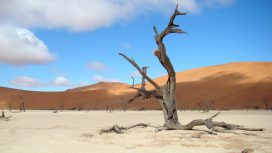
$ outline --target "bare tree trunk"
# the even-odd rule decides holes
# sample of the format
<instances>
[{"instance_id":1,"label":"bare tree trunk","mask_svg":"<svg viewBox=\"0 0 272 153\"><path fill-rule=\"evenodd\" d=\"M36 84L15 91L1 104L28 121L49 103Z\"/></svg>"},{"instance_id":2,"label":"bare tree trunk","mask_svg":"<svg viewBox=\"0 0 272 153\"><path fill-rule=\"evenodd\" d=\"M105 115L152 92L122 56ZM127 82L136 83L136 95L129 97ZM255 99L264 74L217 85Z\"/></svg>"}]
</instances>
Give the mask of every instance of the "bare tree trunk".
<instances>
[{"instance_id":1,"label":"bare tree trunk","mask_svg":"<svg viewBox=\"0 0 272 153\"><path fill-rule=\"evenodd\" d=\"M171 17L168 26L160 33L158 32L156 26L153 27L155 34L155 38L158 48L154 53L157 57L162 66L165 68L168 74L168 78L166 83L162 88L154 81L148 76L146 71L147 67L140 68L140 67L132 58L128 58L125 54L118 53L123 57L135 67L139 72L142 76L142 84L141 88L134 88L134 80L131 88L138 90L137 94L130 100L127 102L132 102L138 97L143 96L143 98L150 98L153 96L157 99L163 111L164 115L164 123L163 127L156 129L159 131L164 129L169 130L192 130L196 126L201 126L205 125L212 132L216 131L217 132L232 132L229 130L236 130L257 131L261 131L264 129L245 128L239 125L230 124L223 122L216 122L211 120L219 114L218 113L209 118L205 120L201 119L193 120L188 124L184 125L180 125L177 113L176 99L175 95L176 89L176 74L171 62L167 55L165 46L163 42L164 37L171 33L186 33L176 27L180 27L173 23L176 16L179 15L183 15L187 14L178 11L178 4L175 11ZM149 124L140 123L138 124L126 127L115 125L107 129L100 130L100 134L113 131L120 134L125 130L130 129L137 126L146 127L150 127ZM150 91L146 90L145 85L145 80L149 81L150 84L154 86L155 89ZM212 106L212 102L211 104L208 109Z\"/></svg>"},{"instance_id":2,"label":"bare tree trunk","mask_svg":"<svg viewBox=\"0 0 272 153\"><path fill-rule=\"evenodd\" d=\"M142 87L138 89L136 88L138 90L138 94L134 95L136 96L130 100L130 102L137 98L137 97L142 96L145 98L149 98L153 95L157 98L164 113L164 119L165 121L164 126L170 129L176 129L176 128L181 126L178 119L176 101L175 93L176 91L176 74L171 62L166 52L166 50L165 46L163 42L164 37L171 33L186 33L180 29L177 29L178 25L174 24L174 20L177 15L185 15L186 13L179 12L178 9L178 4L176 8L176 9L171 17L167 27L160 33L158 33L157 29L155 26L153 27L155 34L155 40L158 46L158 48L154 53L157 57L162 66L165 68L168 74L168 79L164 87L162 89L160 86L147 76L146 71L147 67L143 67L142 70L138 65L133 59L129 59L126 55L120 53L118 54L122 56L132 64L139 71L143 78L142 79ZM153 91L147 91L145 88L145 79L149 81L155 88L155 90Z\"/></svg>"}]
</instances>

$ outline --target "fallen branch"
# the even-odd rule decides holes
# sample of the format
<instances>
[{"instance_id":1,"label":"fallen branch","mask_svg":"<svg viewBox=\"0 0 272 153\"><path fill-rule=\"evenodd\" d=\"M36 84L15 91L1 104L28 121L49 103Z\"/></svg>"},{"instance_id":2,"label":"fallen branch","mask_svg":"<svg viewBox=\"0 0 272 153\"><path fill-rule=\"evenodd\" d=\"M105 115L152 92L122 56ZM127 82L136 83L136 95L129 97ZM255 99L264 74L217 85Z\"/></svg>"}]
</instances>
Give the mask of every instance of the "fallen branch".
<instances>
[{"instance_id":1,"label":"fallen branch","mask_svg":"<svg viewBox=\"0 0 272 153\"><path fill-rule=\"evenodd\" d=\"M125 130L132 129L130 128L140 127L145 128L147 127L158 128L160 127L153 126L149 124L143 123L139 123L137 124L125 127L124 126L120 126L116 125L116 124L109 128L100 130L99 133L100 134L114 132L118 134L123 134Z\"/></svg>"}]
</instances>

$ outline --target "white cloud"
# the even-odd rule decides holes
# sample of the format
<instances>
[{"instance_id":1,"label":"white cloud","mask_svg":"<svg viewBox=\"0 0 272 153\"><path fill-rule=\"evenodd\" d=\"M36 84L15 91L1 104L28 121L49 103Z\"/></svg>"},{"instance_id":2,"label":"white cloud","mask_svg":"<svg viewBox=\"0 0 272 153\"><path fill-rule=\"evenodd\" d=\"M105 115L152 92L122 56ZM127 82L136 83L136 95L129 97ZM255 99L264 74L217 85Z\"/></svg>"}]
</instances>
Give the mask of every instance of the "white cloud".
<instances>
[{"instance_id":1,"label":"white cloud","mask_svg":"<svg viewBox=\"0 0 272 153\"><path fill-rule=\"evenodd\" d=\"M93 30L98 28L110 26L118 21L127 21L140 14L144 14L147 12L168 12L173 10L174 6L178 3L182 10L192 13L199 13L205 5L201 5L202 3L206 4L223 5L227 5L233 2L235 0L2 0L0 3L0 19L5 22L11 22L26 27L55 28L66 28L73 31Z\"/></svg>"},{"instance_id":2,"label":"white cloud","mask_svg":"<svg viewBox=\"0 0 272 153\"><path fill-rule=\"evenodd\" d=\"M106 70L106 67L104 63L96 61L94 61L90 63L89 62L88 67L90 70L93 70L102 72Z\"/></svg>"},{"instance_id":3,"label":"white cloud","mask_svg":"<svg viewBox=\"0 0 272 153\"><path fill-rule=\"evenodd\" d=\"M192 13L198 13L202 10L201 9L199 5L196 0L173 0L174 2L172 3L179 4L180 10L186 11Z\"/></svg>"},{"instance_id":4,"label":"white cloud","mask_svg":"<svg viewBox=\"0 0 272 153\"><path fill-rule=\"evenodd\" d=\"M10 84L15 86L22 87L42 87L46 86L46 85L42 83L42 82L37 79L27 76L22 76L18 77L14 80L10 82Z\"/></svg>"},{"instance_id":5,"label":"white cloud","mask_svg":"<svg viewBox=\"0 0 272 153\"><path fill-rule=\"evenodd\" d=\"M43 64L53 60L55 56L51 54L48 50L47 46L30 31L24 28L8 25L0 25L0 63L4 63L16 65L33 64Z\"/></svg>"},{"instance_id":6,"label":"white cloud","mask_svg":"<svg viewBox=\"0 0 272 153\"><path fill-rule=\"evenodd\" d=\"M95 75L91 78L95 81L100 82L119 82L119 80L113 79L107 79L102 76L98 75Z\"/></svg>"},{"instance_id":7,"label":"white cloud","mask_svg":"<svg viewBox=\"0 0 272 153\"><path fill-rule=\"evenodd\" d=\"M53 85L56 86L70 86L71 85L70 81L66 78L62 76L58 76L58 78L57 76L53 82Z\"/></svg>"},{"instance_id":8,"label":"white cloud","mask_svg":"<svg viewBox=\"0 0 272 153\"><path fill-rule=\"evenodd\" d=\"M205 0L205 4L208 6L215 6L219 5L224 6L232 5L234 2L234 0Z\"/></svg>"}]
</instances>

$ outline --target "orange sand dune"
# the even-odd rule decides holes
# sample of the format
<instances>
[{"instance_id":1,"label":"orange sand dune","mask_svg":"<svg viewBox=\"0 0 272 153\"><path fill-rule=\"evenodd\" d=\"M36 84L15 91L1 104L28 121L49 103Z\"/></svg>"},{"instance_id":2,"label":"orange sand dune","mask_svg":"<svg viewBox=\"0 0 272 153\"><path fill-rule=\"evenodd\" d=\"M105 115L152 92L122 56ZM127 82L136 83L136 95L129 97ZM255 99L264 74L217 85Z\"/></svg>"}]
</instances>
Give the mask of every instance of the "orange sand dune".
<instances>
[{"instance_id":1,"label":"orange sand dune","mask_svg":"<svg viewBox=\"0 0 272 153\"><path fill-rule=\"evenodd\" d=\"M109 93L109 94L116 95L123 95L132 92L134 92L134 90L129 87L131 86L125 83L115 82L100 82L92 85L81 87L76 88L68 90L66 91L90 91L99 90L103 90Z\"/></svg>"},{"instance_id":2,"label":"orange sand dune","mask_svg":"<svg viewBox=\"0 0 272 153\"><path fill-rule=\"evenodd\" d=\"M197 109L199 106L204 107L211 107L219 109L233 109L256 108L264 108L265 106L262 98L267 97L270 99L270 107L272 107L272 62L238 62L236 63L232 63L189 70L177 73L177 88L176 95L178 108ZM88 86L73 89L62 92L41 92L27 91L0 87L0 108L6 108L10 107L18 109L20 101L19 98L19 94L24 98L26 109L53 109L62 107L65 109L72 109L76 108L82 104L83 109L104 109L108 106L114 109L122 109L126 107L129 109L160 109L155 99L146 100L138 99L134 102L126 105L123 103L135 94L134 90L130 89L128 84L115 82L111 83L101 82L96 84ZM163 85L168 78L165 76L154 79L159 85ZM150 84L147 84L148 89L152 88Z\"/></svg>"}]
</instances>

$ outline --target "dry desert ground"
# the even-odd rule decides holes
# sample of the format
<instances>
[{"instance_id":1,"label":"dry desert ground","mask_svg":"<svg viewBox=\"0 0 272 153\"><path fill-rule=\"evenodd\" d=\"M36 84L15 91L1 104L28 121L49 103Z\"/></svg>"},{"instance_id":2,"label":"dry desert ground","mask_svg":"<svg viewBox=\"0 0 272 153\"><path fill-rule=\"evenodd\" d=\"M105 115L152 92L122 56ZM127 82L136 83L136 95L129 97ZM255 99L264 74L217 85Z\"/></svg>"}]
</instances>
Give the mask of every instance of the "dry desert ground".
<instances>
[{"instance_id":1,"label":"dry desert ground","mask_svg":"<svg viewBox=\"0 0 272 153\"><path fill-rule=\"evenodd\" d=\"M115 111L111 113L103 111L66 111L55 113L51 111L40 111L34 110L22 113L6 111L6 115L12 115L9 121L0 120L0 152L3 153L123 153L127 152L136 153L163 153L161 152L173 153L239 153L246 148L253 149L255 153L267 153L272 152L272 111L255 111L251 110L247 112L246 110L228 111L221 111L221 114L214 119L216 121L222 121L244 125L248 127L265 128L264 132L254 132L238 131L238 134L224 133L220 133L217 135L203 134L198 138L199 133L203 133L204 127L199 127L192 131L168 131L154 132L154 128L136 128L126 131L125 134L119 134L111 133L99 135L99 129L108 127L114 124L125 125L129 125L140 122L149 123L153 125L163 125L163 115L161 111ZM180 121L184 124L189 122L194 119L205 119L217 112L214 111L206 113L194 111L178 112Z\"/></svg>"}]
</instances>

